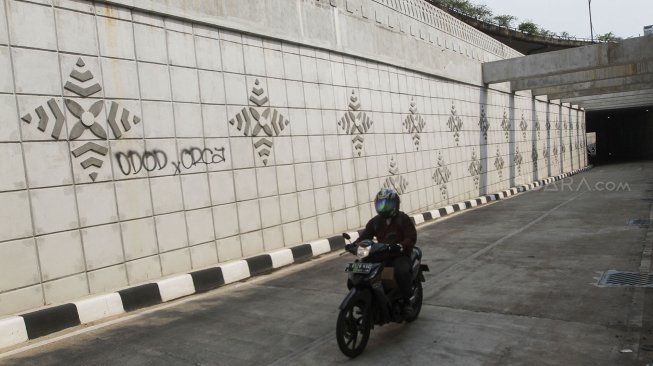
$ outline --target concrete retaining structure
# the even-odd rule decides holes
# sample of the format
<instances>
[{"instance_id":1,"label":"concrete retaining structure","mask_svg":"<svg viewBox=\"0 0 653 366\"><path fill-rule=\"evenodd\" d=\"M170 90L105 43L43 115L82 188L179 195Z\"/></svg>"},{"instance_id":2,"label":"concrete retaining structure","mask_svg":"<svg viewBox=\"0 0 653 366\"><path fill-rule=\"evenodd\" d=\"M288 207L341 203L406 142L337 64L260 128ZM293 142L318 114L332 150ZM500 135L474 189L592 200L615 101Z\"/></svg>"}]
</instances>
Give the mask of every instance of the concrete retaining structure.
<instances>
[{"instance_id":1,"label":"concrete retaining structure","mask_svg":"<svg viewBox=\"0 0 653 366\"><path fill-rule=\"evenodd\" d=\"M333 249L327 237L361 227L373 215L372 196L381 187L394 187L401 193L404 212L424 212L585 167L584 112L519 94L510 94L502 84L491 90L481 85L481 63L514 56L518 54L422 1L323 0L262 2L236 0L191 2L145 1L0 0L0 225L0 317L120 289L123 309L128 311L133 286L149 291L159 302L189 294L196 272L211 277L216 267L229 269L225 284L248 277L253 267L292 263L296 253L321 252ZM120 311L116 295L76 301L55 317L73 325ZM9 317L0 321L17 340L25 337L18 318ZM26 323L51 318L48 312L22 317Z\"/></svg>"}]
</instances>

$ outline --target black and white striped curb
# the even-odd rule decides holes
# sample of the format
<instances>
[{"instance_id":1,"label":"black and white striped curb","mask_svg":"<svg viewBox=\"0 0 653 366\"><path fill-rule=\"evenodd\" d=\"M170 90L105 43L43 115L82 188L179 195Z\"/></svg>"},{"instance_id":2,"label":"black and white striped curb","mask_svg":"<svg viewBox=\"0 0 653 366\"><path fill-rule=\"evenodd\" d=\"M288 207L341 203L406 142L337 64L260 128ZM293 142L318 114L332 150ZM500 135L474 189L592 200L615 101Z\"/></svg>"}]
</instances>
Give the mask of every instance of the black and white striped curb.
<instances>
[{"instance_id":1,"label":"black and white striped curb","mask_svg":"<svg viewBox=\"0 0 653 366\"><path fill-rule=\"evenodd\" d=\"M94 296L70 303L47 308L16 316L0 318L0 349L9 347L72 327L97 321L109 317L167 302L190 295L205 292L232 283L270 272L276 269L311 259L326 253L343 249L345 242L343 237L339 235L308 243L222 264L218 266L159 280L155 282L124 289L113 293ZM443 217L450 214L495 201L551 183L590 169L588 167L492 194L411 216L416 225ZM360 232L350 232L353 241L358 237Z\"/></svg>"}]
</instances>

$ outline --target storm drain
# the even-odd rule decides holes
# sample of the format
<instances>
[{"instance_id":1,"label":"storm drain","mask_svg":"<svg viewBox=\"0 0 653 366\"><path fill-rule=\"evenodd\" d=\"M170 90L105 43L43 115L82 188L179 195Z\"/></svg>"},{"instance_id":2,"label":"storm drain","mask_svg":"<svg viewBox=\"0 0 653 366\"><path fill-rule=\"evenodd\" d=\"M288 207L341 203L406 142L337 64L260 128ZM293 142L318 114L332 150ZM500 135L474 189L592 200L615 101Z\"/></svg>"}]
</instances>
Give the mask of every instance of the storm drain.
<instances>
[{"instance_id":1,"label":"storm drain","mask_svg":"<svg viewBox=\"0 0 653 366\"><path fill-rule=\"evenodd\" d=\"M653 273L629 272L610 270L603 274L598 283L598 287L648 287L653 288Z\"/></svg>"},{"instance_id":2,"label":"storm drain","mask_svg":"<svg viewBox=\"0 0 653 366\"><path fill-rule=\"evenodd\" d=\"M647 227L649 227L651 223L651 220L649 219L632 219L630 220L629 220L628 224L632 226Z\"/></svg>"}]
</instances>

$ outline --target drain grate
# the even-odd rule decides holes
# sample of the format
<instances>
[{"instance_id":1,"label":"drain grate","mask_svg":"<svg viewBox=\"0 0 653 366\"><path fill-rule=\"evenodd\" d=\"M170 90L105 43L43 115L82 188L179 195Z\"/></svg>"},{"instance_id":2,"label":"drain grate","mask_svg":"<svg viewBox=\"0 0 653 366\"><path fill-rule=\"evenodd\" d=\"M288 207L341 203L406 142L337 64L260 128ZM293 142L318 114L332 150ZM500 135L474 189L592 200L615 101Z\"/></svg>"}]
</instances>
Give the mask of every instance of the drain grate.
<instances>
[{"instance_id":1,"label":"drain grate","mask_svg":"<svg viewBox=\"0 0 653 366\"><path fill-rule=\"evenodd\" d=\"M630 221L629 219L628 225L635 226L643 227L647 227L650 226L651 222L651 220L649 219L631 219Z\"/></svg>"},{"instance_id":2,"label":"drain grate","mask_svg":"<svg viewBox=\"0 0 653 366\"><path fill-rule=\"evenodd\" d=\"M653 273L632 272L628 272L609 270L602 275L598 283L598 287L648 287L653 288Z\"/></svg>"}]
</instances>

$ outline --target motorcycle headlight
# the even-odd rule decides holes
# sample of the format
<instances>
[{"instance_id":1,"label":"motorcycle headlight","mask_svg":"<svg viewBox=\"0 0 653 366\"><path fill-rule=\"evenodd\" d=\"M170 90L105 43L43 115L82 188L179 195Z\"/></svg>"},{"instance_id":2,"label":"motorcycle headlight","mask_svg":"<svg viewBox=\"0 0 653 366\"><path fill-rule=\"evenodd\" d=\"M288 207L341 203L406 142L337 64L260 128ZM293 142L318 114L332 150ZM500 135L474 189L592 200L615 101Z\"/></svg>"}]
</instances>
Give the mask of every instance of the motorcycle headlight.
<instances>
[{"instance_id":1,"label":"motorcycle headlight","mask_svg":"<svg viewBox=\"0 0 653 366\"><path fill-rule=\"evenodd\" d=\"M368 256L370 252L370 246L359 246L357 250L357 257L360 259L362 259Z\"/></svg>"}]
</instances>

